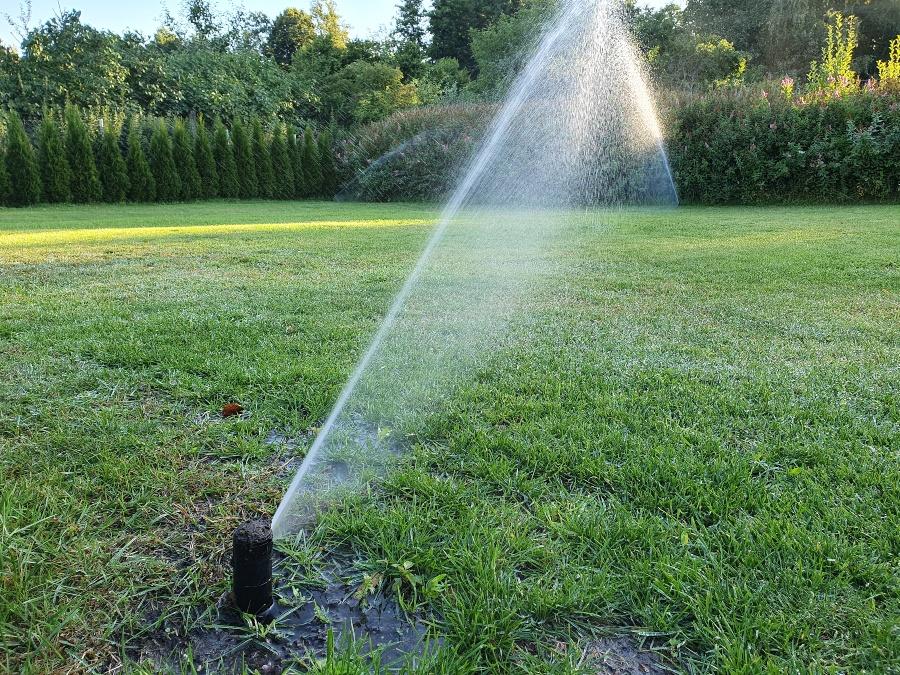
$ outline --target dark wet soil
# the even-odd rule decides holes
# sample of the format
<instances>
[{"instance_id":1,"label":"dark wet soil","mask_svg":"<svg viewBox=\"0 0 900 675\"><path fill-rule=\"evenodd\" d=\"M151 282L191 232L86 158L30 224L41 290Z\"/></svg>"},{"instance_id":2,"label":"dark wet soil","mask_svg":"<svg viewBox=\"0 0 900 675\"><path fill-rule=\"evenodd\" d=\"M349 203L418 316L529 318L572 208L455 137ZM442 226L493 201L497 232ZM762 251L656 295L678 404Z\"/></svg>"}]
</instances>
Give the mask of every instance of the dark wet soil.
<instances>
[{"instance_id":1,"label":"dark wet soil","mask_svg":"<svg viewBox=\"0 0 900 675\"><path fill-rule=\"evenodd\" d=\"M637 643L629 638L621 637L600 639L589 643L585 649L583 662L587 672L594 673L598 675L667 675L674 671L663 666L662 661L654 652L641 650Z\"/></svg>"},{"instance_id":2,"label":"dark wet soil","mask_svg":"<svg viewBox=\"0 0 900 675\"><path fill-rule=\"evenodd\" d=\"M423 615L406 615L394 596L387 594L383 588L363 595L349 565L335 565L332 569L322 572L320 585L295 588L281 569L276 569L276 605L268 615L277 617L271 625L257 628L250 624L235 610L230 596L221 597L211 624L194 630L185 638L174 638L161 631L152 634L130 655L133 660L151 666L156 671L181 671L189 661L202 672L219 673L239 673L246 668L264 673L281 673L291 666L302 666L323 657L327 650L329 631L333 632L335 644L339 646L354 637L363 653L379 652L381 665L398 667L425 650L428 628Z\"/></svg>"}]
</instances>

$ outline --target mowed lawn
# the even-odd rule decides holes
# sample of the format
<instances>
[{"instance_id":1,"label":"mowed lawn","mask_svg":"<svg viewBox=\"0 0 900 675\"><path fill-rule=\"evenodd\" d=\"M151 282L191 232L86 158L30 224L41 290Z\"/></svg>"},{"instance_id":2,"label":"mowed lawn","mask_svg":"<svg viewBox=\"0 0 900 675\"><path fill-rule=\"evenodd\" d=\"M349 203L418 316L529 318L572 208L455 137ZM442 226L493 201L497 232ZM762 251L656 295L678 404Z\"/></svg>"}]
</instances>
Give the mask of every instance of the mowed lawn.
<instances>
[{"instance_id":1,"label":"mowed lawn","mask_svg":"<svg viewBox=\"0 0 900 675\"><path fill-rule=\"evenodd\" d=\"M607 213L558 246L562 262L542 290L529 321L455 397L398 469L368 496L324 515L310 542L313 557L346 551L431 612L442 642L433 668L453 672L575 672L593 635L626 634L663 655L676 670L739 672L891 672L900 660L900 207L684 210ZM243 518L275 510L284 488L285 447L267 443L273 432L307 446L427 239L437 211L421 206L290 203L217 203L188 205L0 209L0 671L108 669L122 663L147 630L189 631L209 618L226 587L230 532ZM218 411L228 402L241 402L248 414L222 421Z\"/></svg>"}]
</instances>

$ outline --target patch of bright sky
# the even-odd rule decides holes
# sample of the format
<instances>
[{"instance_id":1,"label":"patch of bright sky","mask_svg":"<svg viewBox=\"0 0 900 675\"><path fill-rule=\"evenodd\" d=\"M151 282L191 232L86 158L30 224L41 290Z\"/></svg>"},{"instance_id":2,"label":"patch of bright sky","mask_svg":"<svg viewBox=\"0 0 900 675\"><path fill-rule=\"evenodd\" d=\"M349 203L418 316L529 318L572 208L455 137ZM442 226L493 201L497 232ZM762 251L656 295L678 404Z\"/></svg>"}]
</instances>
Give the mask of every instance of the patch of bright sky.
<instances>
[{"instance_id":1,"label":"patch of bright sky","mask_svg":"<svg viewBox=\"0 0 900 675\"><path fill-rule=\"evenodd\" d=\"M33 0L31 22L32 27L40 24L62 11L75 8L82 12L82 20L89 25L119 33L129 29L137 30L145 34L152 34L159 25L166 5L174 11L181 4L181 0L169 0L165 3L153 0ZM355 37L365 37L378 33L392 24L398 0L336 0L337 8ZM263 11L270 16L275 16L288 6L308 7L310 0L244 0L244 2L213 2L215 6L227 12L232 7L243 6L247 11ZM0 39L5 44L19 44L19 38L4 17L0 21ZM0 14L18 15L19 0L2 0ZM672 0L645 0L645 4L663 6Z\"/></svg>"}]
</instances>

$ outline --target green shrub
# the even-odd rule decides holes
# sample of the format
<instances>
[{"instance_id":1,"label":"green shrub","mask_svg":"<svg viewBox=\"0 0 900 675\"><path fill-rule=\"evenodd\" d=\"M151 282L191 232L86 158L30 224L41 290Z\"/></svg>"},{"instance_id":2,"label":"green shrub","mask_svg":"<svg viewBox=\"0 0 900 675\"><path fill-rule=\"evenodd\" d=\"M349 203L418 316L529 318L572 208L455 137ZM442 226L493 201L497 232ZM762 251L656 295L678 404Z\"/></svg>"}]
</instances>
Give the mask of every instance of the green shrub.
<instances>
[{"instance_id":1,"label":"green shrub","mask_svg":"<svg viewBox=\"0 0 900 675\"><path fill-rule=\"evenodd\" d=\"M214 124L213 145L213 153L218 181L218 189L220 197L231 198L238 198L240 191L240 187L235 158L235 153L231 145L228 132L221 120L217 119Z\"/></svg>"},{"instance_id":2,"label":"green shrub","mask_svg":"<svg viewBox=\"0 0 900 675\"><path fill-rule=\"evenodd\" d=\"M883 90L895 93L900 93L900 34L893 40L890 43L889 55L886 61L879 60L877 63L879 75L879 84Z\"/></svg>"},{"instance_id":3,"label":"green shrub","mask_svg":"<svg viewBox=\"0 0 900 675\"><path fill-rule=\"evenodd\" d=\"M181 181L173 158L172 145L167 125L164 121L160 120L156 125L152 135L150 144L149 161L156 188L156 200L163 202L173 202L178 200L182 193Z\"/></svg>"},{"instance_id":4,"label":"green shrub","mask_svg":"<svg viewBox=\"0 0 900 675\"><path fill-rule=\"evenodd\" d=\"M283 126L278 124L273 133L271 148L272 169L274 174L275 188L273 196L279 199L292 199L294 195L295 183L293 169Z\"/></svg>"},{"instance_id":5,"label":"green shrub","mask_svg":"<svg viewBox=\"0 0 900 675\"><path fill-rule=\"evenodd\" d=\"M242 123L237 119L232 126L232 142L238 180L238 196L243 199L251 199L256 197L259 191L258 180L250 139Z\"/></svg>"},{"instance_id":6,"label":"green shrub","mask_svg":"<svg viewBox=\"0 0 900 675\"><path fill-rule=\"evenodd\" d=\"M852 94L793 101L782 95L765 98L746 90L713 92L699 97L673 101L666 108L667 143L676 185L683 202L697 204L754 204L900 201L900 96L863 91ZM341 145L337 153L342 198L382 201L441 200L457 184L459 168L465 165L496 108L483 104L447 106L401 112L382 122L368 126Z\"/></svg>"},{"instance_id":7,"label":"green shrub","mask_svg":"<svg viewBox=\"0 0 900 675\"><path fill-rule=\"evenodd\" d=\"M253 123L252 130L252 143L253 161L256 169L257 183L257 196L266 199L273 197L275 189L275 181L268 138L260 120L256 118Z\"/></svg>"},{"instance_id":8,"label":"green shrub","mask_svg":"<svg viewBox=\"0 0 900 675\"><path fill-rule=\"evenodd\" d=\"M26 206L39 202L41 195L41 184L37 163L31 142L18 115L13 111L8 117L7 139L5 157L6 172L9 186L7 201L11 206Z\"/></svg>"},{"instance_id":9,"label":"green shrub","mask_svg":"<svg viewBox=\"0 0 900 675\"><path fill-rule=\"evenodd\" d=\"M750 204L877 201L897 200L900 196L900 108L897 97L858 93L853 95L794 104L781 99L773 101L721 96L708 96L682 104L671 114L669 148L672 166L681 198L687 203L706 204Z\"/></svg>"},{"instance_id":10,"label":"green shrub","mask_svg":"<svg viewBox=\"0 0 900 675\"><path fill-rule=\"evenodd\" d=\"M180 187L180 200L188 201L201 197L201 178L196 165L194 154L194 144L182 119L175 119L172 136L173 155L177 160L175 164L179 177Z\"/></svg>"},{"instance_id":11,"label":"green shrub","mask_svg":"<svg viewBox=\"0 0 900 675\"><path fill-rule=\"evenodd\" d=\"M330 77L323 88L322 95L324 108L330 111L333 117L340 120L353 120L358 123L367 123L383 119L398 110L413 107L422 104L415 85L403 82L404 75L402 71L385 63L373 63L363 60L357 60Z\"/></svg>"},{"instance_id":12,"label":"green shrub","mask_svg":"<svg viewBox=\"0 0 900 675\"><path fill-rule=\"evenodd\" d=\"M66 121L66 156L70 170L69 194L73 203L86 203L99 201L102 195L102 190L93 154L90 135L79 111L71 106L66 109L65 117Z\"/></svg>"},{"instance_id":13,"label":"green shrub","mask_svg":"<svg viewBox=\"0 0 900 675\"><path fill-rule=\"evenodd\" d=\"M38 134L38 161L42 182L42 197L44 201L52 203L68 202L69 194L70 172L61 131L59 125L49 112L45 112Z\"/></svg>"},{"instance_id":14,"label":"green shrub","mask_svg":"<svg viewBox=\"0 0 900 675\"><path fill-rule=\"evenodd\" d=\"M860 19L855 16L845 16L839 12L829 12L829 22L827 28L827 43L823 49L821 61L812 63L808 78L809 87L813 92L838 93L849 93L857 89L859 77L853 70L854 51L858 48Z\"/></svg>"},{"instance_id":15,"label":"green shrub","mask_svg":"<svg viewBox=\"0 0 900 675\"><path fill-rule=\"evenodd\" d=\"M496 106L488 104L458 104L424 108L400 112L383 121L363 128L355 136L341 144L336 153L338 181L340 188L340 198L373 201L427 201L444 199L457 181L459 168L473 152L489 121L496 112Z\"/></svg>"},{"instance_id":16,"label":"green shrub","mask_svg":"<svg viewBox=\"0 0 900 675\"><path fill-rule=\"evenodd\" d=\"M124 201L128 193L129 182L126 162L122 156L119 145L120 135L111 123L104 126L104 130L98 146L97 159L98 172L102 189L102 199L106 202L115 203Z\"/></svg>"},{"instance_id":17,"label":"green shrub","mask_svg":"<svg viewBox=\"0 0 900 675\"><path fill-rule=\"evenodd\" d=\"M312 128L308 126L305 130L302 145L302 151L301 160L303 175L303 187L304 191L302 196L309 198L314 198L321 195L322 185L322 177L319 154L314 132Z\"/></svg>"},{"instance_id":18,"label":"green shrub","mask_svg":"<svg viewBox=\"0 0 900 675\"><path fill-rule=\"evenodd\" d=\"M200 182L198 197L209 199L215 198L219 192L219 185L218 174L209 133L204 121L201 117L197 122L194 147L194 156Z\"/></svg>"},{"instance_id":19,"label":"green shrub","mask_svg":"<svg viewBox=\"0 0 900 675\"><path fill-rule=\"evenodd\" d=\"M140 131L139 122L135 121L130 125L127 144L127 170L129 179L128 194L129 201L136 202L150 202L155 200L156 196L155 181L143 147Z\"/></svg>"}]
</instances>

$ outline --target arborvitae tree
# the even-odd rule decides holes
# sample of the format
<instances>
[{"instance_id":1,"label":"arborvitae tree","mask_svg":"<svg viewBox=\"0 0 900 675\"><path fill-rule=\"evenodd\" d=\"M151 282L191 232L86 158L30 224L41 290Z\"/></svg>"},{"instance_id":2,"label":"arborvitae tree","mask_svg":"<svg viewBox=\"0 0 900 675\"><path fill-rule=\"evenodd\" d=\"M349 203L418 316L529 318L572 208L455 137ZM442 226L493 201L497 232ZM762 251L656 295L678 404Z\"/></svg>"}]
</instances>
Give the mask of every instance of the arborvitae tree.
<instances>
[{"instance_id":1,"label":"arborvitae tree","mask_svg":"<svg viewBox=\"0 0 900 675\"><path fill-rule=\"evenodd\" d=\"M143 148L139 126L139 122L133 122L129 130L128 143L127 166L129 181L128 200L134 202L150 202L155 200L156 192L154 178Z\"/></svg>"},{"instance_id":2,"label":"arborvitae tree","mask_svg":"<svg viewBox=\"0 0 900 675\"><path fill-rule=\"evenodd\" d=\"M7 144L5 156L6 171L9 183L9 190L8 203L13 206L27 206L38 202L41 195L41 184L37 163L31 142L17 113L13 112L8 115Z\"/></svg>"},{"instance_id":3,"label":"arborvitae tree","mask_svg":"<svg viewBox=\"0 0 900 675\"><path fill-rule=\"evenodd\" d=\"M63 140L60 128L49 112L45 112L39 131L38 142L38 160L42 181L42 197L44 201L51 203L66 202L69 198L70 173Z\"/></svg>"},{"instance_id":4,"label":"arborvitae tree","mask_svg":"<svg viewBox=\"0 0 900 675\"><path fill-rule=\"evenodd\" d=\"M252 129L254 162L256 169L258 184L258 196L264 198L270 198L274 196L275 181L268 139L259 118L255 118Z\"/></svg>"},{"instance_id":5,"label":"arborvitae tree","mask_svg":"<svg viewBox=\"0 0 900 675\"><path fill-rule=\"evenodd\" d=\"M177 119L174 124L172 137L173 151L173 156L177 158L176 165L181 185L180 199L188 201L201 197L201 179L196 165L193 148L194 144L183 120Z\"/></svg>"},{"instance_id":6,"label":"arborvitae tree","mask_svg":"<svg viewBox=\"0 0 900 675\"><path fill-rule=\"evenodd\" d=\"M213 153L219 185L219 196L227 198L237 198L240 190L235 160L235 155L230 144L228 133L223 123L217 119L214 124L213 147Z\"/></svg>"},{"instance_id":7,"label":"arborvitae tree","mask_svg":"<svg viewBox=\"0 0 900 675\"><path fill-rule=\"evenodd\" d=\"M237 119L232 126L232 140L235 164L237 168L239 189L238 196L243 199L252 199L258 195L258 181L250 139L242 123Z\"/></svg>"},{"instance_id":8,"label":"arborvitae tree","mask_svg":"<svg viewBox=\"0 0 900 675\"><path fill-rule=\"evenodd\" d=\"M331 199L337 194L338 188L338 182L337 169L335 163L333 143L332 136L329 130L325 129L319 136L318 143L319 158L321 171L321 195L326 198Z\"/></svg>"},{"instance_id":9,"label":"arborvitae tree","mask_svg":"<svg viewBox=\"0 0 900 675\"><path fill-rule=\"evenodd\" d=\"M97 165L102 188L102 197L105 202L116 203L124 201L128 192L129 182L126 164L119 146L119 133L110 125L106 125L98 150Z\"/></svg>"},{"instance_id":10,"label":"arborvitae tree","mask_svg":"<svg viewBox=\"0 0 900 675\"><path fill-rule=\"evenodd\" d=\"M308 198L312 198L320 196L322 188L322 178L318 148L312 127L308 126L305 131L303 141L303 149L301 161L304 178L304 196Z\"/></svg>"},{"instance_id":11,"label":"arborvitae tree","mask_svg":"<svg viewBox=\"0 0 900 675\"><path fill-rule=\"evenodd\" d=\"M102 195L102 190L92 150L92 146L89 132L78 110L70 106L66 111L66 154L70 170L70 177L69 190L71 200L75 203L85 203L99 201Z\"/></svg>"},{"instance_id":12,"label":"arborvitae tree","mask_svg":"<svg viewBox=\"0 0 900 675\"><path fill-rule=\"evenodd\" d=\"M149 161L156 185L156 201L168 202L177 201L181 195L181 182L176 165L173 158L172 145L167 125L164 121L160 120L153 133L150 144L150 156Z\"/></svg>"},{"instance_id":13,"label":"arborvitae tree","mask_svg":"<svg viewBox=\"0 0 900 675\"><path fill-rule=\"evenodd\" d=\"M287 139L287 150L291 163L294 180L294 189L293 194L294 198L303 198L305 194L304 173L302 167L302 158L303 146L302 142L298 142L297 134L294 128L289 126L286 133Z\"/></svg>"},{"instance_id":14,"label":"arborvitae tree","mask_svg":"<svg viewBox=\"0 0 900 675\"><path fill-rule=\"evenodd\" d=\"M291 159L289 155L283 127L279 123L274 130L271 147L271 155L275 184L275 188L273 196L279 199L292 199L294 195L294 174Z\"/></svg>"},{"instance_id":15,"label":"arborvitae tree","mask_svg":"<svg viewBox=\"0 0 900 675\"><path fill-rule=\"evenodd\" d=\"M219 194L218 176L209 135L204 121L201 117L197 122L194 149L194 155L200 180L200 189L199 196L205 199L215 198Z\"/></svg>"}]
</instances>

